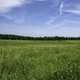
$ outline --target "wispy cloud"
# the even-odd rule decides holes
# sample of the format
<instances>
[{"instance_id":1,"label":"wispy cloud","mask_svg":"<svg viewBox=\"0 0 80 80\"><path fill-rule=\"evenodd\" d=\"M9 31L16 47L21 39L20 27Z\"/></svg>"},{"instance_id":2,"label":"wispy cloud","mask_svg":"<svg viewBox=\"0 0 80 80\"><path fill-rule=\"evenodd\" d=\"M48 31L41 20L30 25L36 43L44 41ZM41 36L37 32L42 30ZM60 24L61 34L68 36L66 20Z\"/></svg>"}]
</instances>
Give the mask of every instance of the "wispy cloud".
<instances>
[{"instance_id":1,"label":"wispy cloud","mask_svg":"<svg viewBox=\"0 0 80 80\"><path fill-rule=\"evenodd\" d=\"M64 10L64 12L70 13L78 15L80 15L80 10Z\"/></svg>"},{"instance_id":2,"label":"wispy cloud","mask_svg":"<svg viewBox=\"0 0 80 80\"><path fill-rule=\"evenodd\" d=\"M10 10L10 9L14 7L18 7L26 3L27 2L31 1L29 0L0 0L0 12L6 12Z\"/></svg>"},{"instance_id":3,"label":"wispy cloud","mask_svg":"<svg viewBox=\"0 0 80 80\"><path fill-rule=\"evenodd\" d=\"M53 24L56 19L56 17L52 17L44 24L49 25Z\"/></svg>"},{"instance_id":4,"label":"wispy cloud","mask_svg":"<svg viewBox=\"0 0 80 80\"><path fill-rule=\"evenodd\" d=\"M44 1L48 1L46 0L0 0L0 13L4 13L10 11L12 8L21 6L21 5L33 2L34 1L41 1L39 2Z\"/></svg>"},{"instance_id":5,"label":"wispy cloud","mask_svg":"<svg viewBox=\"0 0 80 80\"><path fill-rule=\"evenodd\" d=\"M38 1L48 1L46 0L35 0Z\"/></svg>"},{"instance_id":6,"label":"wispy cloud","mask_svg":"<svg viewBox=\"0 0 80 80\"><path fill-rule=\"evenodd\" d=\"M60 17L63 13L64 1L62 1L59 8L59 11Z\"/></svg>"},{"instance_id":7,"label":"wispy cloud","mask_svg":"<svg viewBox=\"0 0 80 80\"><path fill-rule=\"evenodd\" d=\"M63 8L63 12L65 12L73 14L80 15L80 3L74 3L72 4L66 4L64 10Z\"/></svg>"},{"instance_id":8,"label":"wispy cloud","mask_svg":"<svg viewBox=\"0 0 80 80\"><path fill-rule=\"evenodd\" d=\"M60 22L60 19L63 14L64 2L65 1L60 1L59 7L58 10L59 13L56 15L58 16L52 17L45 23L48 25L50 25L55 24L55 26L57 22Z\"/></svg>"},{"instance_id":9,"label":"wispy cloud","mask_svg":"<svg viewBox=\"0 0 80 80\"><path fill-rule=\"evenodd\" d=\"M1 15L4 19L8 19L6 20L10 22L10 23L19 24L25 24L25 16L21 16L13 15L14 16L10 15L5 14Z\"/></svg>"}]
</instances>

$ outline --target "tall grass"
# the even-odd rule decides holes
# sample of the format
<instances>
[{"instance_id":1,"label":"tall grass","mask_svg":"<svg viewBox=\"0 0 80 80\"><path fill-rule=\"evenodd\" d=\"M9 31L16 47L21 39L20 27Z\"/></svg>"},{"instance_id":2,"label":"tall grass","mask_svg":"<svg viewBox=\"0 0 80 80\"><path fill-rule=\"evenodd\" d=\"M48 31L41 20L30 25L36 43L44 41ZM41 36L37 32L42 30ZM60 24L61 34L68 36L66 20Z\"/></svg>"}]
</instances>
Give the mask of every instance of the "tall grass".
<instances>
[{"instance_id":1,"label":"tall grass","mask_svg":"<svg viewBox=\"0 0 80 80\"><path fill-rule=\"evenodd\" d=\"M4 40L0 41L0 80L80 80L80 41L10 41L12 40L6 41L7 40L3 41Z\"/></svg>"}]
</instances>

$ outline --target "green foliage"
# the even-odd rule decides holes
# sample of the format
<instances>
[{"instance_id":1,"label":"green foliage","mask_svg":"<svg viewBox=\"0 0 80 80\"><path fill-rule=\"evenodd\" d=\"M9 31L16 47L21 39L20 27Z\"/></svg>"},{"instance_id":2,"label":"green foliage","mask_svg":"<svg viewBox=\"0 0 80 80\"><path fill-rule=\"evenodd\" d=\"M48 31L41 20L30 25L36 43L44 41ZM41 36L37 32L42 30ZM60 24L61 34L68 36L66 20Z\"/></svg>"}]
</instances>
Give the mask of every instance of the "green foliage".
<instances>
[{"instance_id":1,"label":"green foliage","mask_svg":"<svg viewBox=\"0 0 80 80\"><path fill-rule=\"evenodd\" d=\"M45 41L34 41L12 40L0 40L0 80L80 80L80 41Z\"/></svg>"}]
</instances>

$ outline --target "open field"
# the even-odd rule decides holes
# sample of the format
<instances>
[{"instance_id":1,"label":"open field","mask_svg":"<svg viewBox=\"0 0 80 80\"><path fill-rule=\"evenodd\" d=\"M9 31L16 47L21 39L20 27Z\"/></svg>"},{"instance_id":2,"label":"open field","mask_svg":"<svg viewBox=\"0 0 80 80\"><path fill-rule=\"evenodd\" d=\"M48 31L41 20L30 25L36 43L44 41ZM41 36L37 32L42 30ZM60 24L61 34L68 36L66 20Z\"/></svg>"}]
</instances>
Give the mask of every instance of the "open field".
<instances>
[{"instance_id":1,"label":"open field","mask_svg":"<svg viewBox=\"0 0 80 80\"><path fill-rule=\"evenodd\" d=\"M0 80L80 80L80 42L79 40L73 41L75 40L69 41L70 40L60 41L35 41L19 40L0 40Z\"/></svg>"}]
</instances>

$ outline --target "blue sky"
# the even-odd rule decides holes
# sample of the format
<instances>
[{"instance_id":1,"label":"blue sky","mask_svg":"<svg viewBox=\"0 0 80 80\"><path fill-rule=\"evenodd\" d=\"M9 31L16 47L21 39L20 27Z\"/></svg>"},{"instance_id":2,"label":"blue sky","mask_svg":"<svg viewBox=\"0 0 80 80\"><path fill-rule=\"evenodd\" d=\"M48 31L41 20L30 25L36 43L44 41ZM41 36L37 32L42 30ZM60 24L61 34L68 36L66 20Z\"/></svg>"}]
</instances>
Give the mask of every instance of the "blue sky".
<instances>
[{"instance_id":1,"label":"blue sky","mask_svg":"<svg viewBox=\"0 0 80 80\"><path fill-rule=\"evenodd\" d=\"M7 34L13 34L29 36L80 36L80 0L0 0L0 33Z\"/></svg>"}]
</instances>

